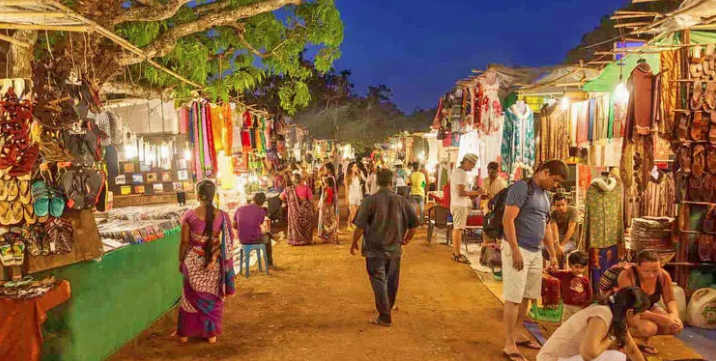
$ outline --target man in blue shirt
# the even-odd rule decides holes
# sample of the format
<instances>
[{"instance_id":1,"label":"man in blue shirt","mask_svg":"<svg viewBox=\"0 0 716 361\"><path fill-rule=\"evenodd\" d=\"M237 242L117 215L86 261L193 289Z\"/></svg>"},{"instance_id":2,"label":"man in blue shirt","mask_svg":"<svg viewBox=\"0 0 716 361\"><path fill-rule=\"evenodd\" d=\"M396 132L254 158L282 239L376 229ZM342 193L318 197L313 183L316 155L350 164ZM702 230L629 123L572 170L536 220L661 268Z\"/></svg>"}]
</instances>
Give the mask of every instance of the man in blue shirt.
<instances>
[{"instance_id":1,"label":"man in blue shirt","mask_svg":"<svg viewBox=\"0 0 716 361\"><path fill-rule=\"evenodd\" d=\"M384 326L390 326L392 322L391 311L394 305L398 289L402 246L408 244L413 237L419 224L415 209L410 204L408 199L392 192L391 187L393 172L384 169L377 172L377 183L380 189L377 193L364 199L352 223L357 227L353 235L353 241L350 252L353 256L358 249L358 242L363 238L362 253L366 260L367 269L374 293L376 307L380 315L370 320L374 324Z\"/></svg>"},{"instance_id":2,"label":"man in blue shirt","mask_svg":"<svg viewBox=\"0 0 716 361\"><path fill-rule=\"evenodd\" d=\"M503 222L505 238L502 243L503 297L505 301L504 317L507 335L504 353L511 361L526 361L516 346L539 349L539 345L529 339L527 331L524 327L524 319L530 300L535 301L541 294L543 263L540 247L543 241L550 256L550 266L555 267L557 264L551 231L548 225L550 210L550 201L546 191L552 191L561 182L567 180L569 169L562 160L549 160L539 166L532 179L517 182L509 188L506 201Z\"/></svg>"}]
</instances>

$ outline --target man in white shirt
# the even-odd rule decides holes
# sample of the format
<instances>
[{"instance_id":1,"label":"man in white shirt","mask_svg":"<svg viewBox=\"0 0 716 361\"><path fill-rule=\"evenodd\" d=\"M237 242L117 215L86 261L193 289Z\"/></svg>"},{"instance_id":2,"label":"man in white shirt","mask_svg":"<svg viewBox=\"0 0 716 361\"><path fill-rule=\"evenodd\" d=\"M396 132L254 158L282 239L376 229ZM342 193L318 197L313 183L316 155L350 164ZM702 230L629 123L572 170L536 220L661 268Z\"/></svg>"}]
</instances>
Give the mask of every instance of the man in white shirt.
<instances>
[{"instance_id":1,"label":"man in white shirt","mask_svg":"<svg viewBox=\"0 0 716 361\"><path fill-rule=\"evenodd\" d=\"M453 260L462 263L469 263L468 259L462 254L460 250L463 232L466 226L467 220L472 203L471 197L481 196L484 192L482 190L474 191L468 190L468 172L473 170L478 160L478 156L472 153L468 153L464 157L459 167L455 168L450 177L451 204L450 208L453 219L453 229L452 233L453 249Z\"/></svg>"},{"instance_id":2,"label":"man in white shirt","mask_svg":"<svg viewBox=\"0 0 716 361\"><path fill-rule=\"evenodd\" d=\"M484 186L490 199L496 196L499 192L503 190L507 187L507 183L499 174L499 164L496 162L492 162L488 164L488 178L484 181Z\"/></svg>"}]
</instances>

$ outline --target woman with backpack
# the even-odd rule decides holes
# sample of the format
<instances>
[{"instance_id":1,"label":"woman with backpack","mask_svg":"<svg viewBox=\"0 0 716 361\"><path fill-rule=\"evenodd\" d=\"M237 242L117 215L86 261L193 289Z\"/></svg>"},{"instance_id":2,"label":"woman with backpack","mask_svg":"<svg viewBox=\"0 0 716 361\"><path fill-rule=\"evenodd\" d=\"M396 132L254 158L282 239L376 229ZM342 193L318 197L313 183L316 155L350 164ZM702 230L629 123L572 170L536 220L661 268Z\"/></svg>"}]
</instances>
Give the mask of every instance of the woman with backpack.
<instances>
[{"instance_id":1,"label":"woman with backpack","mask_svg":"<svg viewBox=\"0 0 716 361\"><path fill-rule=\"evenodd\" d=\"M631 361L646 361L631 335L628 326L629 322L638 319L640 315L650 307L649 299L639 287L626 287L613 295L576 313L558 328L547 341L541 349L537 356L537 361L626 361L628 356Z\"/></svg>"}]
</instances>

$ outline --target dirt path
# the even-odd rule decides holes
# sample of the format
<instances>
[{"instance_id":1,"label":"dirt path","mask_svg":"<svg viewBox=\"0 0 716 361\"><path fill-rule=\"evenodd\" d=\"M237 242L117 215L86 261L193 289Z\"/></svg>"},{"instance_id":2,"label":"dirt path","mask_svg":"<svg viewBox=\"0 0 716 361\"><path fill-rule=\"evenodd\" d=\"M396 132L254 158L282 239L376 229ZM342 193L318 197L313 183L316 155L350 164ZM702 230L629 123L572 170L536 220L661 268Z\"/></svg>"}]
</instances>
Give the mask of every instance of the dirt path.
<instances>
[{"instance_id":1,"label":"dirt path","mask_svg":"<svg viewBox=\"0 0 716 361\"><path fill-rule=\"evenodd\" d=\"M399 310L394 317L394 326L388 329L370 325L367 320L376 313L363 258L350 256L347 235L342 237L342 245L317 245L306 247L293 247L281 242L275 249L275 263L279 268L269 275L253 273L249 279L238 278L238 295L229 301L223 322L224 332L215 346L202 341L181 344L169 336L176 326L176 311L170 312L133 341L123 347L111 360L190 360L201 359L224 360L500 360L504 332L501 323L501 304L485 287L469 267L449 261L449 248L443 245L428 245L425 240L425 231L421 231L412 244L405 248L398 301ZM534 361L535 352L525 352L526 356Z\"/></svg>"}]
</instances>

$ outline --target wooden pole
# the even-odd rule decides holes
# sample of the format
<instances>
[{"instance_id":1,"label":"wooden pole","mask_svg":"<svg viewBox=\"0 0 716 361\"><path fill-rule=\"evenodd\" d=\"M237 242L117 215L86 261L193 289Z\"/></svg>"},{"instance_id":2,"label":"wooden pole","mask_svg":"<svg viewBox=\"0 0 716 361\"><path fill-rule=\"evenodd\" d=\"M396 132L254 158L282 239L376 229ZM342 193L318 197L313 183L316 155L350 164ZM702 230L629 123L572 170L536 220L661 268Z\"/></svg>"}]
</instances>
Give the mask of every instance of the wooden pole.
<instances>
[{"instance_id":1,"label":"wooden pole","mask_svg":"<svg viewBox=\"0 0 716 361\"><path fill-rule=\"evenodd\" d=\"M73 25L69 26L55 25L44 25L22 24L0 23L0 29L19 30L34 30L39 31L43 30L52 31L80 32L88 32L88 28L83 25Z\"/></svg>"},{"instance_id":2,"label":"wooden pole","mask_svg":"<svg viewBox=\"0 0 716 361\"><path fill-rule=\"evenodd\" d=\"M32 46L31 45L15 39L9 36L4 35L0 34L0 40L3 40L16 45L26 48L30 48Z\"/></svg>"}]
</instances>

